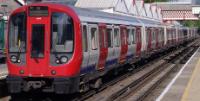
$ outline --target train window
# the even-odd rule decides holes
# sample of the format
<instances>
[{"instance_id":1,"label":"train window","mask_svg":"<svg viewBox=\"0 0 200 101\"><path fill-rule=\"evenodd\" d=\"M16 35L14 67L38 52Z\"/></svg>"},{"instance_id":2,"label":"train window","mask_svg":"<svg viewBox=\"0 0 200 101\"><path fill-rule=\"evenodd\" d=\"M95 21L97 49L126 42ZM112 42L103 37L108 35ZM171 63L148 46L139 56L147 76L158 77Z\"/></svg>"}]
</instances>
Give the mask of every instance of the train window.
<instances>
[{"instance_id":1,"label":"train window","mask_svg":"<svg viewBox=\"0 0 200 101\"><path fill-rule=\"evenodd\" d=\"M86 52L87 52L88 48L87 37L87 27L88 26L84 25L82 27L82 39L83 37L82 41L83 51Z\"/></svg>"},{"instance_id":2,"label":"train window","mask_svg":"<svg viewBox=\"0 0 200 101\"><path fill-rule=\"evenodd\" d=\"M152 36L152 41L156 40L156 33L154 29Z\"/></svg>"},{"instance_id":3,"label":"train window","mask_svg":"<svg viewBox=\"0 0 200 101\"><path fill-rule=\"evenodd\" d=\"M51 42L52 40L51 52L73 52L74 42L74 26L72 18L64 13L59 13L55 12L57 13L52 13L52 38Z\"/></svg>"},{"instance_id":4,"label":"train window","mask_svg":"<svg viewBox=\"0 0 200 101\"><path fill-rule=\"evenodd\" d=\"M9 52L25 52L26 50L26 14L24 13L19 13L14 15L13 14L10 18L9 29Z\"/></svg>"},{"instance_id":5,"label":"train window","mask_svg":"<svg viewBox=\"0 0 200 101\"><path fill-rule=\"evenodd\" d=\"M112 33L112 29L111 28L107 28L107 37L108 41L107 39L108 43L108 47L110 48L114 46L112 44L113 40Z\"/></svg>"},{"instance_id":6,"label":"train window","mask_svg":"<svg viewBox=\"0 0 200 101\"><path fill-rule=\"evenodd\" d=\"M132 32L131 31L133 30L129 29L127 30L128 32L127 36L128 34L127 38L128 36L128 45L131 45L133 38L132 40L133 36L132 38Z\"/></svg>"},{"instance_id":7,"label":"train window","mask_svg":"<svg viewBox=\"0 0 200 101\"><path fill-rule=\"evenodd\" d=\"M97 50L98 48L98 42L97 35L98 31L97 33L97 28L93 28L89 29L91 30L91 44L92 48L91 46L92 50Z\"/></svg>"},{"instance_id":8,"label":"train window","mask_svg":"<svg viewBox=\"0 0 200 101\"><path fill-rule=\"evenodd\" d=\"M133 44L137 43L135 41L135 29L132 29L132 33L131 31L132 37L132 44Z\"/></svg>"},{"instance_id":9,"label":"train window","mask_svg":"<svg viewBox=\"0 0 200 101\"><path fill-rule=\"evenodd\" d=\"M114 28L114 45L115 47L119 47L120 46L120 42L119 29L118 28Z\"/></svg>"}]
</instances>

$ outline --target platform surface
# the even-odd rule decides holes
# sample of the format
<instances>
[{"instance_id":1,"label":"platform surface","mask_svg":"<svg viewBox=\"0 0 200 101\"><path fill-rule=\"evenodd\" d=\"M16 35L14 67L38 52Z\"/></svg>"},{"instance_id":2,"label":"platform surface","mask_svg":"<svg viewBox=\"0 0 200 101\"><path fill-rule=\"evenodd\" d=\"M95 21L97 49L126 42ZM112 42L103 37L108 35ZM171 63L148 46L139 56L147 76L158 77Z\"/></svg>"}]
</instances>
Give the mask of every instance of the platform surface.
<instances>
[{"instance_id":1,"label":"platform surface","mask_svg":"<svg viewBox=\"0 0 200 101\"><path fill-rule=\"evenodd\" d=\"M7 66L6 64L0 64L0 80L5 79L8 73Z\"/></svg>"},{"instance_id":2,"label":"platform surface","mask_svg":"<svg viewBox=\"0 0 200 101\"><path fill-rule=\"evenodd\" d=\"M181 69L173 79L168 85L157 99L156 101L200 101L200 47L188 61Z\"/></svg>"}]
</instances>

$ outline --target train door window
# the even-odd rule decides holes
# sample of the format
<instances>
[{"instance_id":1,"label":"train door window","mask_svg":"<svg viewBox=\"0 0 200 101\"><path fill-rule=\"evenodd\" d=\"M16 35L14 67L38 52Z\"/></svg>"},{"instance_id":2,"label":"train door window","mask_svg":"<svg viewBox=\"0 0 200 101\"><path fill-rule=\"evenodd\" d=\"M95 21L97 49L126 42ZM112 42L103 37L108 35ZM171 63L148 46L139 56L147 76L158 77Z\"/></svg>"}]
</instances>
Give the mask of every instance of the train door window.
<instances>
[{"instance_id":1,"label":"train door window","mask_svg":"<svg viewBox=\"0 0 200 101\"><path fill-rule=\"evenodd\" d=\"M119 32L119 28L114 28L114 45L115 47L119 47L120 45L120 39Z\"/></svg>"},{"instance_id":2,"label":"train door window","mask_svg":"<svg viewBox=\"0 0 200 101\"><path fill-rule=\"evenodd\" d=\"M133 44L137 43L135 41L135 35L136 31L134 27L131 32L132 38L132 44Z\"/></svg>"},{"instance_id":3,"label":"train door window","mask_svg":"<svg viewBox=\"0 0 200 101\"><path fill-rule=\"evenodd\" d=\"M152 37L152 41L156 41L156 30L154 30L153 33Z\"/></svg>"},{"instance_id":4,"label":"train door window","mask_svg":"<svg viewBox=\"0 0 200 101\"><path fill-rule=\"evenodd\" d=\"M161 34L161 29L158 29L157 31L158 39L159 43L162 39L162 34L161 36L162 32Z\"/></svg>"},{"instance_id":5,"label":"train door window","mask_svg":"<svg viewBox=\"0 0 200 101\"><path fill-rule=\"evenodd\" d=\"M122 28L122 34L121 32L122 36L122 43L120 44L124 45L127 45L127 29L126 28Z\"/></svg>"},{"instance_id":6,"label":"train door window","mask_svg":"<svg viewBox=\"0 0 200 101\"><path fill-rule=\"evenodd\" d=\"M107 42L106 33L106 29L105 28L100 26L99 29L99 44L101 48L106 48L107 46Z\"/></svg>"},{"instance_id":7,"label":"train door window","mask_svg":"<svg viewBox=\"0 0 200 101\"><path fill-rule=\"evenodd\" d=\"M51 41L52 45L51 48L51 52L73 52L74 46L74 25L73 21L71 17L64 13L59 13L56 12L52 13L52 22L51 20L52 26L51 24L52 30L51 34L52 38Z\"/></svg>"},{"instance_id":8,"label":"train door window","mask_svg":"<svg viewBox=\"0 0 200 101\"><path fill-rule=\"evenodd\" d=\"M141 28L137 28L137 35L136 42L141 42Z\"/></svg>"},{"instance_id":9,"label":"train door window","mask_svg":"<svg viewBox=\"0 0 200 101\"><path fill-rule=\"evenodd\" d=\"M108 43L107 39L108 41L106 33L106 29L104 29L106 28L102 29L102 31L104 38L104 48L108 47Z\"/></svg>"},{"instance_id":10,"label":"train door window","mask_svg":"<svg viewBox=\"0 0 200 101\"><path fill-rule=\"evenodd\" d=\"M160 29L159 32L160 37L160 41L163 41L163 36L162 29Z\"/></svg>"},{"instance_id":11,"label":"train door window","mask_svg":"<svg viewBox=\"0 0 200 101\"><path fill-rule=\"evenodd\" d=\"M131 45L132 43L133 38L132 40L133 37L132 36L132 31L129 27L127 30L128 34L127 33L128 41L128 45Z\"/></svg>"},{"instance_id":12,"label":"train door window","mask_svg":"<svg viewBox=\"0 0 200 101\"><path fill-rule=\"evenodd\" d=\"M145 28L146 32L146 41L148 44L150 36L151 33L149 32L151 32L149 28Z\"/></svg>"},{"instance_id":13,"label":"train door window","mask_svg":"<svg viewBox=\"0 0 200 101\"><path fill-rule=\"evenodd\" d=\"M8 34L9 42L9 52L25 52L26 50L26 14L24 13L20 13L13 15L10 17L9 30L9 36Z\"/></svg>"},{"instance_id":14,"label":"train door window","mask_svg":"<svg viewBox=\"0 0 200 101\"><path fill-rule=\"evenodd\" d=\"M107 34L107 37L108 41L107 39L108 43L108 47L111 48L113 47L113 43L111 42L113 42L113 38L112 33L113 33L112 28L107 28L107 32L106 30Z\"/></svg>"},{"instance_id":15,"label":"train door window","mask_svg":"<svg viewBox=\"0 0 200 101\"><path fill-rule=\"evenodd\" d=\"M83 51L86 52L88 51L88 47L87 36L87 27L88 26L84 25L82 27L82 39L83 37L82 41Z\"/></svg>"},{"instance_id":16,"label":"train door window","mask_svg":"<svg viewBox=\"0 0 200 101\"><path fill-rule=\"evenodd\" d=\"M45 25L43 24L33 24L32 27L32 40L31 44L32 42L31 57L34 58L40 58L44 57L44 42L45 38L43 37L45 37L44 32L45 34Z\"/></svg>"},{"instance_id":17,"label":"train door window","mask_svg":"<svg viewBox=\"0 0 200 101\"><path fill-rule=\"evenodd\" d=\"M97 50L98 48L98 35L97 37L98 32L97 28L92 28L90 29L91 33L91 44L92 48L91 46L92 50Z\"/></svg>"}]
</instances>

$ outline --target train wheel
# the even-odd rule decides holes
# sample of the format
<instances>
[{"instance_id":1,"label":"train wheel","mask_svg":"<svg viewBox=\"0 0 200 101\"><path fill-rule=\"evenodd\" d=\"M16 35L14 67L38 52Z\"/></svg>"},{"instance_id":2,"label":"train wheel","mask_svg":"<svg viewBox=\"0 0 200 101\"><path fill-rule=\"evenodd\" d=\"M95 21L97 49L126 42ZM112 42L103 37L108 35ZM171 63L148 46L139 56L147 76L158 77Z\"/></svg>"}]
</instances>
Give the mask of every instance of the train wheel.
<instances>
[{"instance_id":1,"label":"train wheel","mask_svg":"<svg viewBox=\"0 0 200 101\"><path fill-rule=\"evenodd\" d=\"M82 93L85 92L89 90L89 84L87 83L83 83L85 84L81 84L80 87L80 91L78 92Z\"/></svg>"},{"instance_id":2,"label":"train wheel","mask_svg":"<svg viewBox=\"0 0 200 101\"><path fill-rule=\"evenodd\" d=\"M101 87L102 83L102 79L100 78L98 79L97 79L94 85L94 89L95 88L97 89Z\"/></svg>"}]
</instances>

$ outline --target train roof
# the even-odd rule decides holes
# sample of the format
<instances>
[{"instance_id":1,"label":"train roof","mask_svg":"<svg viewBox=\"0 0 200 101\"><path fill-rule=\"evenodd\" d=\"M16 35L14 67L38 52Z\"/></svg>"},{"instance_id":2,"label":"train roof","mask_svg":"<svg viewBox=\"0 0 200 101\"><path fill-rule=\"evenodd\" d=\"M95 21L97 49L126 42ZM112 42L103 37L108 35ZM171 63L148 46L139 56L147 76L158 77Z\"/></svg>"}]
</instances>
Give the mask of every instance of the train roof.
<instances>
[{"instance_id":1,"label":"train roof","mask_svg":"<svg viewBox=\"0 0 200 101\"><path fill-rule=\"evenodd\" d=\"M158 27L160 25L162 25L163 24L159 21L148 19L141 17L137 17L130 15L122 15L118 14L110 13L105 12L91 9L85 8L80 8L76 7L63 3L57 3L43 2L45 3L40 3L30 4L29 6L33 5L36 6L37 4L39 5L58 4L69 7L70 8L75 12L81 21L81 22L85 23L83 22L100 23L115 24L130 25L141 26Z\"/></svg>"},{"instance_id":2,"label":"train roof","mask_svg":"<svg viewBox=\"0 0 200 101\"><path fill-rule=\"evenodd\" d=\"M94 22L101 23L99 22L106 23L118 24L131 25L139 25L137 24L141 25L140 21L137 18L126 16L115 14L103 12L95 10L84 8L79 8L71 6L68 6L73 9L79 17L81 21L86 22Z\"/></svg>"},{"instance_id":3,"label":"train roof","mask_svg":"<svg viewBox=\"0 0 200 101\"><path fill-rule=\"evenodd\" d=\"M81 21L86 22L94 22L94 21L98 23L98 22L109 23L116 24L133 25L137 25L142 26L144 24L150 26L162 25L161 24L159 21L155 21L141 18L130 16L121 15L117 14L109 13L95 10L84 8L79 8L72 6L68 6L71 8L76 12L79 17Z\"/></svg>"}]
</instances>

